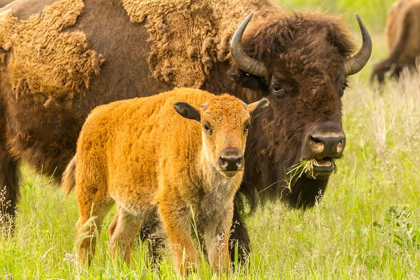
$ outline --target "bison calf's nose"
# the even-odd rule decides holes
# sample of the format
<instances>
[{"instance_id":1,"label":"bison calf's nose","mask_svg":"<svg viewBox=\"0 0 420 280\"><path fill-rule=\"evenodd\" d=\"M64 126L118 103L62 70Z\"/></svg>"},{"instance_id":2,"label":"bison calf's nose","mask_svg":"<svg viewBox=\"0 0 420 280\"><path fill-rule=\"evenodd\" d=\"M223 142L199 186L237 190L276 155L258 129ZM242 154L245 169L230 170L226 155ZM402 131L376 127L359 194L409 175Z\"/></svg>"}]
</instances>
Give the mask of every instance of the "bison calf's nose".
<instances>
[{"instance_id":1,"label":"bison calf's nose","mask_svg":"<svg viewBox=\"0 0 420 280\"><path fill-rule=\"evenodd\" d=\"M338 156L342 155L345 145L345 136L343 135L336 136L326 135L311 135L308 139L308 144L311 150L315 155L320 156L338 157Z\"/></svg>"},{"instance_id":2,"label":"bison calf's nose","mask_svg":"<svg viewBox=\"0 0 420 280\"><path fill-rule=\"evenodd\" d=\"M241 150L236 148L226 148L220 153L218 163L221 172L222 170L226 175L231 176L229 175L234 176L238 170L243 170L244 160L243 155Z\"/></svg>"}]
</instances>

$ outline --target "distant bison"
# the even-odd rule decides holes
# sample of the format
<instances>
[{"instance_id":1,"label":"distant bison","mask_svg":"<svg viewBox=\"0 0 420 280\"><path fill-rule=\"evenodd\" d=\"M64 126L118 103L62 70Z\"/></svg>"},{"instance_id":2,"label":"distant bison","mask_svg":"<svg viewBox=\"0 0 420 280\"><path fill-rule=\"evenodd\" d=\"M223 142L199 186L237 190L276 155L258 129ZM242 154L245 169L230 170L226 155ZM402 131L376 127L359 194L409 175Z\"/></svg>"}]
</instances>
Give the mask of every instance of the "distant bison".
<instances>
[{"instance_id":1,"label":"distant bison","mask_svg":"<svg viewBox=\"0 0 420 280\"><path fill-rule=\"evenodd\" d=\"M0 8L12 2L14 0L0 0Z\"/></svg>"},{"instance_id":2,"label":"distant bison","mask_svg":"<svg viewBox=\"0 0 420 280\"><path fill-rule=\"evenodd\" d=\"M118 211L109 229L111 254L117 251L129 264L131 247L143 221L157 209L170 243L176 268L182 275L186 267L199 265L199 257L191 239L191 220L196 221L198 231L203 234L210 263L217 274L229 266L228 242L233 215L233 200L242 180L243 175L245 146L251 117L256 117L269 105L266 99L248 105L231 95L214 96L205 91L183 88L150 97L114 102L94 109L83 126L78 141L76 155L64 174L63 187L68 193L75 184L80 216L77 226L79 241L78 255L83 263L90 250L94 250L96 237L94 233L96 228L100 232L102 221L113 202L117 203ZM184 252L186 260L182 262Z\"/></svg>"},{"instance_id":3,"label":"distant bison","mask_svg":"<svg viewBox=\"0 0 420 280\"><path fill-rule=\"evenodd\" d=\"M398 78L401 72L405 68L416 68L416 60L420 55L420 0L400 0L394 4L390 12L389 12L385 29L385 33L390 53L389 57L383 61L375 65L371 77L371 81L378 80L381 84L384 80L386 73L390 72L390 75Z\"/></svg>"},{"instance_id":4,"label":"distant bison","mask_svg":"<svg viewBox=\"0 0 420 280\"><path fill-rule=\"evenodd\" d=\"M140 1L128 0L16 0L0 13L0 186L6 186L6 199L11 201L11 206L2 212L14 217L19 190L18 179L18 164L22 159L46 174L59 178L76 151L76 141L80 130L89 112L96 106L118 100L153 95L180 86L200 88L217 94L228 92L251 104L265 96L270 102L269 108L251 122L254 129L249 136L246 155L247 167L242 184L235 201L233 241L238 240L240 257L243 249L250 250L248 233L240 218L244 208L243 199L247 199L252 210L269 200L282 200L292 207L303 209L313 206L325 191L330 176L336 168L335 160L342 157L345 146L345 134L342 128L342 97L350 76L361 70L368 61L371 51L371 42L368 32L358 17L364 43L357 54L350 36L339 18L321 13L287 13L269 0L222 0L218 1L198 0L144 0ZM303 176L294 181L290 189L285 181L286 173L294 165L305 159L315 159L317 164ZM250 11L254 11L254 17L238 27Z\"/></svg>"}]
</instances>

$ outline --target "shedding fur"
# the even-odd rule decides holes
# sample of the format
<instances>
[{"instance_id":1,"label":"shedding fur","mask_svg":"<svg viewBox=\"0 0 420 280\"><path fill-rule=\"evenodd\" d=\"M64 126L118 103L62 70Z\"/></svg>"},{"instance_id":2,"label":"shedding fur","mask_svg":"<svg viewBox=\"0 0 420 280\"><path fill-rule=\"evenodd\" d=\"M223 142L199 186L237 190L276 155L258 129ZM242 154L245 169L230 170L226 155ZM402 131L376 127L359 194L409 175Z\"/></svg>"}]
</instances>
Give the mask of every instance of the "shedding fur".
<instances>
[{"instance_id":1,"label":"shedding fur","mask_svg":"<svg viewBox=\"0 0 420 280\"><path fill-rule=\"evenodd\" d=\"M177 1L171 0L149 0L145 1L121 0L132 22L142 23L146 21L146 26L150 35L150 39L153 43L149 59L149 67L154 78L179 86L184 86L196 88L200 88L209 76L216 62L224 62L230 57L229 46L230 39L237 27L251 11L257 11L255 18L263 17L272 12L281 10L269 0L252 0L248 1L238 0L232 1L200 0L196 1L184 0Z\"/></svg>"},{"instance_id":2,"label":"shedding fur","mask_svg":"<svg viewBox=\"0 0 420 280\"><path fill-rule=\"evenodd\" d=\"M33 94L42 93L57 98L70 96L74 93L89 87L91 76L100 74L100 65L104 62L104 58L95 51L90 49L85 34L81 32L62 32L67 28L73 26L84 7L83 0L61 0L45 8L42 14L32 15L28 20L20 21L8 10L0 14L0 45L4 51L14 52L9 64L12 92L18 97L24 94Z\"/></svg>"}]
</instances>

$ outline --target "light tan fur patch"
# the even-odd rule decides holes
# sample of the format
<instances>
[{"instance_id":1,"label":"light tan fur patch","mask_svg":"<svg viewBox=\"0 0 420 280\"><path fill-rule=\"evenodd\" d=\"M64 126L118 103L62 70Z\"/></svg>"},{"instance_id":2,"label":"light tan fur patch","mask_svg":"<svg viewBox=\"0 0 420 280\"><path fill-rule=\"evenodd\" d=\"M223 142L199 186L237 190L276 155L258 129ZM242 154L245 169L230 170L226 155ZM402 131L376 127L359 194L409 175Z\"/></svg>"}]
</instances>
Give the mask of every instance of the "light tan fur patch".
<instances>
[{"instance_id":1,"label":"light tan fur patch","mask_svg":"<svg viewBox=\"0 0 420 280\"><path fill-rule=\"evenodd\" d=\"M236 29L250 12L256 12L256 18L279 9L271 0L198 0L194 1L188 0L147 0L143 1L131 0L121 0L132 22L141 23L145 22L153 44L149 58L149 67L154 77L160 80L180 86L199 88L204 82L217 61L226 61L229 57L229 47L230 39Z\"/></svg>"},{"instance_id":2,"label":"light tan fur patch","mask_svg":"<svg viewBox=\"0 0 420 280\"><path fill-rule=\"evenodd\" d=\"M70 96L76 92L89 87L90 78L93 74L100 75L100 66L104 60L103 56L90 49L84 32L61 32L66 28L73 26L84 7L83 0L60 0L51 5L46 7L41 15L33 15L28 20L20 21L8 10L0 14L0 46L6 51L11 51L9 68L13 93L18 97L23 94L33 94L42 93L57 98L64 96Z\"/></svg>"}]
</instances>

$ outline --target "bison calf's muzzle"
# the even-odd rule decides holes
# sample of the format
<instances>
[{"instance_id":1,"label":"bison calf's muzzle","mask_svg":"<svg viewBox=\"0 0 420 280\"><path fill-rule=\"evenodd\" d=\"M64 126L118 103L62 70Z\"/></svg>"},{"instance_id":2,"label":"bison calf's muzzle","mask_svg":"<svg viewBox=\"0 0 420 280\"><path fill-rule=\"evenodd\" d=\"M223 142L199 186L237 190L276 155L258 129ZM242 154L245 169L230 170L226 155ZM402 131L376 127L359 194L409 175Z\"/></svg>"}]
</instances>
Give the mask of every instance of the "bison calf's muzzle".
<instances>
[{"instance_id":1,"label":"bison calf's muzzle","mask_svg":"<svg viewBox=\"0 0 420 280\"><path fill-rule=\"evenodd\" d=\"M227 148L223 150L222 150L219 157L218 164L219 171L220 171L228 177L233 177L239 171L243 170L244 166L244 159L243 154L241 150L237 148Z\"/></svg>"}]
</instances>

